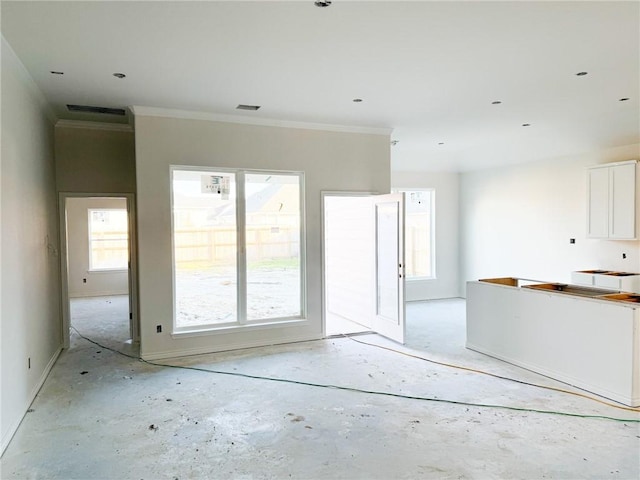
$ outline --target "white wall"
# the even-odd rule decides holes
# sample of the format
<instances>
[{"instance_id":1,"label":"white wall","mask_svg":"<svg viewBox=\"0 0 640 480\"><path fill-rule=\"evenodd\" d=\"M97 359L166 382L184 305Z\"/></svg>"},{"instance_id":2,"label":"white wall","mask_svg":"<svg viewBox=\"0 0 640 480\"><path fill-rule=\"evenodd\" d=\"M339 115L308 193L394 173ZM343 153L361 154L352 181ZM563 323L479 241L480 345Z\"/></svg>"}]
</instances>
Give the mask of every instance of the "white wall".
<instances>
[{"instance_id":1,"label":"white wall","mask_svg":"<svg viewBox=\"0 0 640 480\"><path fill-rule=\"evenodd\" d=\"M373 206L370 196L337 197L326 195L324 209L325 287L327 325L335 324L336 319L344 318L369 328L373 327L371 319L375 316L375 294L376 256L375 236L376 230ZM332 331L331 334L344 333Z\"/></svg>"},{"instance_id":2,"label":"white wall","mask_svg":"<svg viewBox=\"0 0 640 480\"><path fill-rule=\"evenodd\" d=\"M139 299L141 330L141 353L144 358L152 358L322 337L321 307L321 191L369 191L388 192L390 187L390 167L389 134L355 133L225 123L216 121L169 118L141 114L141 109L136 108L135 125L139 260ZM235 331L224 334L185 337L171 335L173 308L170 190L170 165L187 165L303 171L305 175L307 323L258 329L245 328L243 334ZM156 333L156 325L162 325L162 333Z\"/></svg>"},{"instance_id":3,"label":"white wall","mask_svg":"<svg viewBox=\"0 0 640 480\"><path fill-rule=\"evenodd\" d=\"M427 280L407 280L406 285L406 300L411 301L458 297L460 293L459 288L459 244L458 240L459 212L458 198L459 194L459 174L448 172L392 172L391 177L392 188L435 188L435 220L436 278Z\"/></svg>"},{"instance_id":4,"label":"white wall","mask_svg":"<svg viewBox=\"0 0 640 480\"><path fill-rule=\"evenodd\" d=\"M489 277L512 276L553 281L570 282L570 271L595 268L640 272L640 242L586 239L587 190L586 167L598 164L640 158L640 145L636 144L593 153L487 170L461 173L460 191L461 229L461 291L466 281ZM569 244L570 238L576 238L576 244ZM626 253L627 259L622 259L622 253Z\"/></svg>"},{"instance_id":5,"label":"white wall","mask_svg":"<svg viewBox=\"0 0 640 480\"><path fill-rule=\"evenodd\" d=\"M53 125L47 114L44 98L3 37L2 39L2 62L1 85L2 109L1 134L2 138L1 157L1 309L0 326L1 348L1 406L0 427L2 452L7 445L61 349L61 329L59 295L59 257L53 149ZM27 366L30 357L31 369Z\"/></svg>"},{"instance_id":6,"label":"white wall","mask_svg":"<svg viewBox=\"0 0 640 480\"><path fill-rule=\"evenodd\" d=\"M81 198L67 198L66 204L67 220L67 239L68 277L69 297L85 297L92 296L128 294L128 271L90 271L89 258L88 209L127 209L126 198L111 198L83 197ZM86 283L82 280L86 278Z\"/></svg>"}]
</instances>

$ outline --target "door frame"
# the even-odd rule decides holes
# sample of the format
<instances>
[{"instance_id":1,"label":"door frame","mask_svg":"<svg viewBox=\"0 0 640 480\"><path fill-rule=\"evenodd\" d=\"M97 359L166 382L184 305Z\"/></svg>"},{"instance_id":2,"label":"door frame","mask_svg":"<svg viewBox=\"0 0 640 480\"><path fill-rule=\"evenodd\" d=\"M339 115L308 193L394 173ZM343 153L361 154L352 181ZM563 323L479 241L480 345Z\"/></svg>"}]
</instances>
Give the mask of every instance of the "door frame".
<instances>
[{"instance_id":1,"label":"door frame","mask_svg":"<svg viewBox=\"0 0 640 480\"><path fill-rule=\"evenodd\" d=\"M70 345L70 327L71 323L70 312L70 303L68 287L68 267L66 206L68 198L125 198L127 202L128 223L129 231L128 239L129 255L128 283L130 311L130 331L133 342L140 342L138 295L137 250L135 194L131 193L100 193L60 192L58 200L60 249L61 301L63 348L68 349Z\"/></svg>"}]
</instances>

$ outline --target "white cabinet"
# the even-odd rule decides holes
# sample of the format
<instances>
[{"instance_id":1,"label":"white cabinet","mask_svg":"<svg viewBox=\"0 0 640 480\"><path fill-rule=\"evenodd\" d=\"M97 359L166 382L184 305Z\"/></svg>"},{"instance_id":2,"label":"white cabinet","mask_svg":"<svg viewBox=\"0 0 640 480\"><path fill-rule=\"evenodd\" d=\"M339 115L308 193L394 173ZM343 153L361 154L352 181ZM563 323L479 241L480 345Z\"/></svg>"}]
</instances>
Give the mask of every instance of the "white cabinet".
<instances>
[{"instance_id":1,"label":"white cabinet","mask_svg":"<svg viewBox=\"0 0 640 480\"><path fill-rule=\"evenodd\" d=\"M640 273L619 272L600 270L587 270L583 271L576 271L571 273L571 283L579 285L585 285L605 288L618 291L640 293Z\"/></svg>"},{"instance_id":2,"label":"white cabinet","mask_svg":"<svg viewBox=\"0 0 640 480\"><path fill-rule=\"evenodd\" d=\"M588 168L588 214L587 237L592 238L619 239L636 239L637 230L637 209L636 192L637 160L608 164Z\"/></svg>"},{"instance_id":3,"label":"white cabinet","mask_svg":"<svg viewBox=\"0 0 640 480\"><path fill-rule=\"evenodd\" d=\"M561 291L549 291L480 281L467 283L467 297L466 320L467 332L466 345L469 349L483 353L630 406L640 406L640 353L640 303L628 303L571 295Z\"/></svg>"}]
</instances>

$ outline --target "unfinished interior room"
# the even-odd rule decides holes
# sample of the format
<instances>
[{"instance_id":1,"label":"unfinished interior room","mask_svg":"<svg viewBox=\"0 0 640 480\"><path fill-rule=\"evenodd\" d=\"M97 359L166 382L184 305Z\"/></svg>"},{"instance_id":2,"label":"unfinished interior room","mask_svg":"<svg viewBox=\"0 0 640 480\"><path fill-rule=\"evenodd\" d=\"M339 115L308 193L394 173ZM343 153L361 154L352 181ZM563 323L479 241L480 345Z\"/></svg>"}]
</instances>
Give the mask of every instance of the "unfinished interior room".
<instances>
[{"instance_id":1,"label":"unfinished interior room","mask_svg":"<svg viewBox=\"0 0 640 480\"><path fill-rule=\"evenodd\" d=\"M640 7L639 1L154 1L0 1L1 36L0 473L1 479L636 479L640 478Z\"/></svg>"}]
</instances>

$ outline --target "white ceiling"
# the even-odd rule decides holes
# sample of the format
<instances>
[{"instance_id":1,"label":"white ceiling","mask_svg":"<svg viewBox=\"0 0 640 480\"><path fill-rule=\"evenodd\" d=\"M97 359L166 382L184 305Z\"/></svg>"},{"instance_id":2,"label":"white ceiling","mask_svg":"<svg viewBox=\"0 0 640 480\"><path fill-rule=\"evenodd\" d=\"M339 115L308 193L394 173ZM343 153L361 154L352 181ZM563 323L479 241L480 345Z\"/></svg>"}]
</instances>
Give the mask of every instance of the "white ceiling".
<instances>
[{"instance_id":1,"label":"white ceiling","mask_svg":"<svg viewBox=\"0 0 640 480\"><path fill-rule=\"evenodd\" d=\"M313 1L139 2L41 2L1 1L2 34L16 52L61 119L91 119L85 114L67 113L65 104L123 107L135 105L298 122L393 129L392 170L468 170L572 154L640 142L640 2L397 2L372 2L337 0L328 8L315 8ZM240 103L261 105L257 113L235 110ZM114 71L127 74L125 80L113 77ZM103 115L100 121L123 121ZM51 75L50 70L63 71L64 75Z\"/></svg>"}]
</instances>

